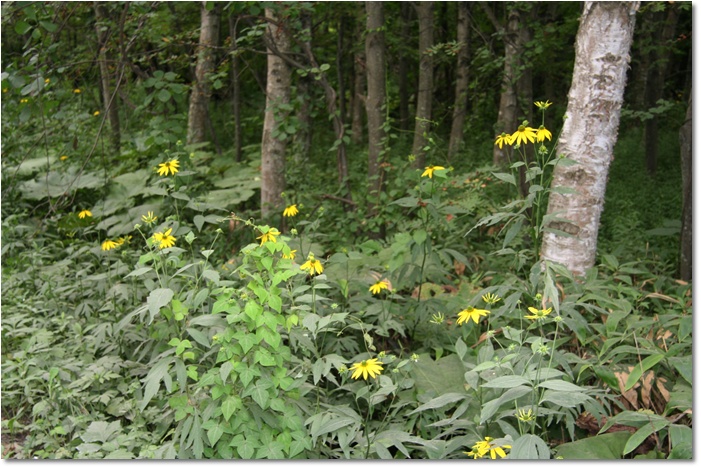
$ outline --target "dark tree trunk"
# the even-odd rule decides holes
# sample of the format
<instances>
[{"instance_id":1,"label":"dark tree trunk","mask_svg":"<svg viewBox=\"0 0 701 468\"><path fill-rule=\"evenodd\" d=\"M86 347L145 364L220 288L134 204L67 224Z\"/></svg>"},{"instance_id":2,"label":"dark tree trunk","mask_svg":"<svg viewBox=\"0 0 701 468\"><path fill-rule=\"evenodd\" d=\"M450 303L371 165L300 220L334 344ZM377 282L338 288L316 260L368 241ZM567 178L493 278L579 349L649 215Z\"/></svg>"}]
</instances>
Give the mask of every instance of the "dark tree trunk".
<instances>
[{"instance_id":1,"label":"dark tree trunk","mask_svg":"<svg viewBox=\"0 0 701 468\"><path fill-rule=\"evenodd\" d=\"M237 18L230 14L229 19L229 30L231 41L231 50L230 54L231 66L232 105L234 124L234 134L235 156L237 162L242 162L242 135L241 112L241 97L239 69L238 49L236 41L237 39Z\"/></svg>"},{"instance_id":2,"label":"dark tree trunk","mask_svg":"<svg viewBox=\"0 0 701 468\"><path fill-rule=\"evenodd\" d=\"M399 70L398 82L399 92L399 109L400 113L399 124L399 128L404 132L408 131L410 127L409 98L409 82L408 78L409 72L409 58L407 57L406 48L410 40L410 30L411 6L409 2L401 2L400 10L401 22L401 29L400 34L401 40L401 44L399 48L398 66Z\"/></svg>"},{"instance_id":3,"label":"dark tree trunk","mask_svg":"<svg viewBox=\"0 0 701 468\"><path fill-rule=\"evenodd\" d=\"M521 20L520 12L514 7L510 10L504 36L505 53L504 58L504 69L502 79L502 86L497 121L494 134L511 133L517 130L518 104L516 84L517 80L518 56L518 39ZM498 145L493 146L493 164L503 166L509 162L508 148L504 146L501 150ZM486 5L480 4L486 9ZM501 27L497 24L497 29Z\"/></svg>"},{"instance_id":4,"label":"dark tree trunk","mask_svg":"<svg viewBox=\"0 0 701 468\"><path fill-rule=\"evenodd\" d=\"M358 145L363 142L363 118L365 106L366 66L365 47L360 47L356 46L354 53L354 59L353 64L354 76L352 108L352 121L351 126L353 143ZM365 8L360 8L358 16L356 19L356 44L362 43L362 39L366 24L361 20L364 16Z\"/></svg>"},{"instance_id":5,"label":"dark tree trunk","mask_svg":"<svg viewBox=\"0 0 701 468\"><path fill-rule=\"evenodd\" d=\"M434 2L428 1L414 2L419 22L419 52L420 56L419 69L419 81L416 102L416 119L414 129L414 135L412 151L416 158L413 165L418 168L422 168L426 165L424 147L426 146L431 128L433 93L433 57L426 52L433 44L433 37L434 33L433 18Z\"/></svg>"},{"instance_id":6,"label":"dark tree trunk","mask_svg":"<svg viewBox=\"0 0 701 468\"><path fill-rule=\"evenodd\" d=\"M384 32L382 28L384 25L383 2L366 2L367 18L367 33L365 42L367 65L367 84L368 88L367 103L368 137L368 180L370 199L368 212L374 216L382 187L382 175L380 167L385 136L384 125L384 120L382 108L385 103L386 92L385 87L385 68L386 64Z\"/></svg>"},{"instance_id":7,"label":"dark tree trunk","mask_svg":"<svg viewBox=\"0 0 701 468\"><path fill-rule=\"evenodd\" d=\"M200 6L201 12L201 28L199 41L196 51L197 61L195 73L195 80L190 97L187 140L188 144L204 142L206 138L207 123L209 119L208 108L211 91L207 76L214 68L215 48L218 44L220 16L219 11L220 6L216 5L210 10L206 10L206 2L201 2Z\"/></svg>"},{"instance_id":8,"label":"dark tree trunk","mask_svg":"<svg viewBox=\"0 0 701 468\"><path fill-rule=\"evenodd\" d=\"M448 155L450 160L457 154L462 144L463 138L463 130L468 103L469 67L470 44L469 31L469 19L470 3L461 0L458 4L457 35L457 41L462 45L457 56L457 76L455 88L455 98L453 111L452 124L449 143Z\"/></svg>"},{"instance_id":9,"label":"dark tree trunk","mask_svg":"<svg viewBox=\"0 0 701 468\"><path fill-rule=\"evenodd\" d=\"M309 74L298 78L297 94L301 101L297 114L300 127L295 135L295 140L298 146L298 151L294 154L298 163L308 158L311 150L313 132L312 123L312 111L313 103L311 95L313 91L313 77ZM311 50L312 32L312 19L311 14L307 11L303 11L300 16L300 20L304 31L304 37L302 40Z\"/></svg>"},{"instance_id":10,"label":"dark tree trunk","mask_svg":"<svg viewBox=\"0 0 701 468\"><path fill-rule=\"evenodd\" d=\"M104 4L101 2L94 2L94 8L96 20L96 28L99 50L98 57L98 61L100 73L103 102L103 109L109 121L111 129L110 140L113 150L118 154L120 150L121 133L117 100L113 99L112 80L109 64L110 63L107 43L110 33L109 28L105 23L108 17Z\"/></svg>"},{"instance_id":11,"label":"dark tree trunk","mask_svg":"<svg viewBox=\"0 0 701 468\"><path fill-rule=\"evenodd\" d=\"M689 282L692 278L692 202L693 198L692 175L692 102L691 92L689 93L689 98L685 121L680 130L679 136L681 156L682 188L683 201L682 206L682 223L680 241L680 278Z\"/></svg>"}]
</instances>

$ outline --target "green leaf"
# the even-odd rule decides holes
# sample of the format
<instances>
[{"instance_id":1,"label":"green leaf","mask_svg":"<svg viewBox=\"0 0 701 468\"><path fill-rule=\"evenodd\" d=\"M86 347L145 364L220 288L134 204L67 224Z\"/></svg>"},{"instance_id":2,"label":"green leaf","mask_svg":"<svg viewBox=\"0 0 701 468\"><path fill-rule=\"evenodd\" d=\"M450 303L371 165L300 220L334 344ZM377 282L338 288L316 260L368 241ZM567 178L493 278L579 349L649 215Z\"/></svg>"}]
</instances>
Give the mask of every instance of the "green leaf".
<instances>
[{"instance_id":1,"label":"green leaf","mask_svg":"<svg viewBox=\"0 0 701 468\"><path fill-rule=\"evenodd\" d=\"M85 442L102 442L104 443L110 440L113 436L121 431L121 425L119 421L108 423L104 421L94 421L89 425L85 431L80 437Z\"/></svg>"},{"instance_id":2,"label":"green leaf","mask_svg":"<svg viewBox=\"0 0 701 468\"><path fill-rule=\"evenodd\" d=\"M625 446L623 453L625 455L633 451L641 444L652 434L666 427L671 423L666 419L663 421L659 421L651 422L643 426L634 433L628 440Z\"/></svg>"},{"instance_id":3,"label":"green leaf","mask_svg":"<svg viewBox=\"0 0 701 468\"><path fill-rule=\"evenodd\" d=\"M638 381L642 376L642 374L651 368L664 358L664 354L654 354L647 357L637 364L635 366L629 375L624 388L624 392L630 390Z\"/></svg>"},{"instance_id":4,"label":"green leaf","mask_svg":"<svg viewBox=\"0 0 701 468\"><path fill-rule=\"evenodd\" d=\"M270 396L267 389L267 385L265 385L260 381L253 389L251 393L251 397L263 410L267 409Z\"/></svg>"},{"instance_id":5,"label":"green leaf","mask_svg":"<svg viewBox=\"0 0 701 468\"><path fill-rule=\"evenodd\" d=\"M631 434L626 431L619 431L590 437L573 442L569 442L556 447L555 451L558 456L568 460L601 459L612 459L617 460L623 458L623 450Z\"/></svg>"},{"instance_id":6,"label":"green leaf","mask_svg":"<svg viewBox=\"0 0 701 468\"><path fill-rule=\"evenodd\" d=\"M31 29L31 26L26 22L22 20L19 20L15 25L15 32L20 35L23 35Z\"/></svg>"},{"instance_id":7,"label":"green leaf","mask_svg":"<svg viewBox=\"0 0 701 468\"><path fill-rule=\"evenodd\" d=\"M279 313L281 313L282 305L282 299L277 295L270 294L268 298L268 303L269 307Z\"/></svg>"},{"instance_id":8,"label":"green leaf","mask_svg":"<svg viewBox=\"0 0 701 468\"><path fill-rule=\"evenodd\" d=\"M544 394L541 402L548 401L564 407L573 408L586 402L591 397L579 392L573 392L565 391L567 392L548 390Z\"/></svg>"},{"instance_id":9,"label":"green leaf","mask_svg":"<svg viewBox=\"0 0 701 468\"><path fill-rule=\"evenodd\" d=\"M221 424L216 424L207 431L207 436L209 440L211 446L214 446L219 440L224 433L224 429L223 429Z\"/></svg>"},{"instance_id":10,"label":"green leaf","mask_svg":"<svg viewBox=\"0 0 701 468\"><path fill-rule=\"evenodd\" d=\"M536 435L529 434L525 434L514 441L509 455L509 459L551 459L551 452L549 447L545 441Z\"/></svg>"},{"instance_id":11,"label":"green leaf","mask_svg":"<svg viewBox=\"0 0 701 468\"><path fill-rule=\"evenodd\" d=\"M531 381L521 376L514 375L510 376L501 376L484 383L480 386L491 388L513 388L522 385L532 385Z\"/></svg>"},{"instance_id":12,"label":"green leaf","mask_svg":"<svg viewBox=\"0 0 701 468\"><path fill-rule=\"evenodd\" d=\"M538 387L542 387L548 389L568 392L566 391L579 392L584 392L585 389L572 383L561 380L548 380L538 384Z\"/></svg>"},{"instance_id":13,"label":"green leaf","mask_svg":"<svg viewBox=\"0 0 701 468\"><path fill-rule=\"evenodd\" d=\"M672 357L668 358L668 362L673 365L682 377L690 384L692 384L693 372L693 364L692 357L693 356L689 355L684 357Z\"/></svg>"},{"instance_id":14,"label":"green leaf","mask_svg":"<svg viewBox=\"0 0 701 468\"><path fill-rule=\"evenodd\" d=\"M499 397L484 404L480 416L480 425L490 418L498 411L502 404L516 399L533 391L532 388L527 386L518 386L507 390L504 394Z\"/></svg>"},{"instance_id":15,"label":"green leaf","mask_svg":"<svg viewBox=\"0 0 701 468\"><path fill-rule=\"evenodd\" d=\"M210 346L209 340L205 334L199 330L192 328L187 328L186 330L191 337L198 343L205 347L205 348L209 348Z\"/></svg>"},{"instance_id":16,"label":"green leaf","mask_svg":"<svg viewBox=\"0 0 701 468\"><path fill-rule=\"evenodd\" d=\"M468 397L465 393L447 393L433 399L417 408L409 413L407 414L410 415L430 409L440 408L449 404L459 401L463 400Z\"/></svg>"},{"instance_id":17,"label":"green leaf","mask_svg":"<svg viewBox=\"0 0 701 468\"><path fill-rule=\"evenodd\" d=\"M495 172L491 173L497 178L512 185L516 186L516 182L514 177L512 174L504 173L493 173Z\"/></svg>"},{"instance_id":18,"label":"green leaf","mask_svg":"<svg viewBox=\"0 0 701 468\"><path fill-rule=\"evenodd\" d=\"M358 419L350 417L336 417L338 418L333 418L325 422L315 429L312 429L311 436L313 439L321 435L337 431L337 430L355 423L360 422Z\"/></svg>"},{"instance_id":19,"label":"green leaf","mask_svg":"<svg viewBox=\"0 0 701 468\"><path fill-rule=\"evenodd\" d=\"M153 320L153 319L160 311L161 307L167 306L170 302L174 294L173 290L168 288L159 288L150 292L150 293L147 299L148 308L150 315L149 325Z\"/></svg>"},{"instance_id":20,"label":"green leaf","mask_svg":"<svg viewBox=\"0 0 701 468\"><path fill-rule=\"evenodd\" d=\"M166 102L170 100L171 98L171 94L168 90L164 89L161 89L157 94L157 98L162 102Z\"/></svg>"}]
</instances>

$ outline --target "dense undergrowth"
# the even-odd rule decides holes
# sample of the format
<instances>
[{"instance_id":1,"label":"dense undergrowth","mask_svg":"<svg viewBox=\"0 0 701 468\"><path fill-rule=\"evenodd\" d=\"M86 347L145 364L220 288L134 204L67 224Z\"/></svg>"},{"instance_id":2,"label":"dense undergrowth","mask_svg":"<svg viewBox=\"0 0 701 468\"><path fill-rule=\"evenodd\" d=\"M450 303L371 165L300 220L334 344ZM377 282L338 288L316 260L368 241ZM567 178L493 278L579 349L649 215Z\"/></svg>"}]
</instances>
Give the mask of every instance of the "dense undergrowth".
<instances>
[{"instance_id":1,"label":"dense undergrowth","mask_svg":"<svg viewBox=\"0 0 701 468\"><path fill-rule=\"evenodd\" d=\"M365 212L363 148L351 147L353 205L340 203L329 189L334 162L325 156L330 145L321 131L315 137L315 155L304 161L290 154L286 201L299 212L262 223L257 217L259 145L248 146L242 164L204 147L184 147L185 118L144 118L145 125L124 137L120 157L111 154L101 136L102 120L75 90L55 87L41 101L16 103L14 87L3 99L2 220L2 412L3 456L17 458L495 458L691 458L691 285L675 279L680 194L675 130L665 132L660 172L651 180L638 160L638 130L623 131L616 151L602 224L599 262L584 278L574 280L562 266L538 263L528 231L480 222L517 197L506 177L487 164L493 142L472 135L461 161L446 162L443 143L436 135L426 161L446 167L426 175L412 167L405 136L391 137L385 169L387 186L376 215ZM177 172L157 168L178 159Z\"/></svg>"}]
</instances>

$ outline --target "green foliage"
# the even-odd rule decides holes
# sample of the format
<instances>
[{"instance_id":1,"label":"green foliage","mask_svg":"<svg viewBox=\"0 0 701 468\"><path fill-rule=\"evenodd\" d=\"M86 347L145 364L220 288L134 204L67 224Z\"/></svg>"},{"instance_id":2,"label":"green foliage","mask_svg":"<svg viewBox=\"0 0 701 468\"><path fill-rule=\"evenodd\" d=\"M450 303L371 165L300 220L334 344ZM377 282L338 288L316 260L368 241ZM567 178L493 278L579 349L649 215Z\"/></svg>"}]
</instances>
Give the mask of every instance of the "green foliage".
<instances>
[{"instance_id":1,"label":"green foliage","mask_svg":"<svg viewBox=\"0 0 701 468\"><path fill-rule=\"evenodd\" d=\"M71 34L95 26L90 4L3 4L2 138L2 426L5 458L143 459L451 459L505 457L512 459L692 458L692 285L674 280L676 219L679 201L674 129L664 132L660 160L668 163L655 180L628 167L638 165L640 132L625 128L614 163L601 230L602 246L597 265L583 278L573 278L562 266L539 263L536 244L544 229L551 166L565 162L550 151L534 162L512 163L511 173L497 172L490 163L498 86L486 79L504 67L490 42L475 44L470 92L475 96L463 155L451 162L446 157L444 120L437 119L426 153L434 172L414 168L410 153L411 137L397 127L399 89L393 76L388 82L382 176L385 188L378 201L367 194L365 149L347 140L352 192L340 206L328 115L313 106L314 135L308 155L298 141L288 159L286 202L299 208L298 215L273 217L269 225L257 224L262 94L252 78L264 62L263 54L247 57L243 83L244 161L203 144L185 146L187 100L199 7L188 3L107 4L111 34L106 46L112 53L131 43L123 58L129 63L121 110L123 129L119 154L108 148L99 81L91 45L78 40L70 49ZM556 80L572 60L565 44L576 28L576 6L556 6L568 13L562 22L543 22L527 54ZM321 65L310 76L325 72L332 83L337 63L330 49L342 20L352 24L353 4L344 5L343 19L328 5L276 4L296 26L302 10L327 14L313 37ZM231 147L226 56L209 77L214 91L210 112L220 148ZM239 24L237 43L243 54L258 46L266 24L249 17ZM389 33L400 28L399 4L389 4L386 32L390 48L412 55L416 44ZM241 2L226 7L229 14L261 15L260 4ZM456 45L447 37L436 49L448 71ZM292 114L279 136L299 136L303 124ZM532 190L519 197L517 172L522 166ZM314 89L289 105L292 112L321 95ZM492 27L476 7L472 18L485 31ZM450 15L455 7L446 3L442 14ZM376 372L361 376L372 362Z\"/></svg>"}]
</instances>

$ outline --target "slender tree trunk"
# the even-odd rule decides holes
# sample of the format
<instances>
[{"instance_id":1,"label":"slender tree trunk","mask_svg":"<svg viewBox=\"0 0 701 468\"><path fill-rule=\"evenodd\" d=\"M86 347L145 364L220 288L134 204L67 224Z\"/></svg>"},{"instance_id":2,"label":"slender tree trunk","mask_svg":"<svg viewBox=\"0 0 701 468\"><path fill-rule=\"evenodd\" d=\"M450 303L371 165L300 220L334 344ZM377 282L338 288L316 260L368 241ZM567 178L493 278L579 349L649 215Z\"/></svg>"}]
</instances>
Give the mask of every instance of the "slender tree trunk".
<instances>
[{"instance_id":1,"label":"slender tree trunk","mask_svg":"<svg viewBox=\"0 0 701 468\"><path fill-rule=\"evenodd\" d=\"M300 106L297 113L297 118L301 126L295 134L294 138L299 146L298 151L295 152L295 160L299 163L307 159L310 153L312 142L313 131L311 118L313 103L312 97L313 89L313 77L309 74L298 78L297 95L300 100ZM303 31L303 40L305 47L311 49L312 33L312 19L311 14L307 11L302 11L300 15L300 19Z\"/></svg>"},{"instance_id":2,"label":"slender tree trunk","mask_svg":"<svg viewBox=\"0 0 701 468\"><path fill-rule=\"evenodd\" d=\"M399 109L400 113L399 128L404 132L408 131L410 127L409 98L409 66L406 48L410 40L410 34L411 6L409 2L401 2L400 6L401 28L400 32L401 42L399 49L398 67L399 69L398 83L399 91Z\"/></svg>"},{"instance_id":3,"label":"slender tree trunk","mask_svg":"<svg viewBox=\"0 0 701 468\"><path fill-rule=\"evenodd\" d=\"M428 1L414 2L419 22L419 52L420 56L419 71L419 82L416 103L416 116L412 153L416 156L415 167L422 168L426 165L424 148L428 141L428 135L431 130L433 91L433 57L426 52L433 44L433 16L434 2Z\"/></svg>"},{"instance_id":4,"label":"slender tree trunk","mask_svg":"<svg viewBox=\"0 0 701 468\"><path fill-rule=\"evenodd\" d=\"M469 67L470 44L469 31L469 19L470 3L462 1L458 3L457 36L457 41L462 45L457 56L457 76L455 88L455 98L453 111L452 124L449 142L448 156L451 161L454 156L456 156L462 144L463 138L463 131L468 103Z\"/></svg>"},{"instance_id":5,"label":"slender tree trunk","mask_svg":"<svg viewBox=\"0 0 701 468\"><path fill-rule=\"evenodd\" d=\"M206 2L202 1L200 5L201 15L201 26L199 42L196 51L197 60L195 74L195 80L190 97L188 119L187 144L205 142L208 116L208 107L211 91L207 76L214 68L215 48L218 42L220 17L219 12L220 6L216 4L211 10L206 10Z\"/></svg>"},{"instance_id":6,"label":"slender tree trunk","mask_svg":"<svg viewBox=\"0 0 701 468\"><path fill-rule=\"evenodd\" d=\"M242 136L241 113L241 104L240 75L237 41L237 19L234 15L230 15L228 19L229 23L229 31L231 39L231 49L230 53L231 67L232 105L234 124L234 134L235 156L237 162L242 162Z\"/></svg>"},{"instance_id":7,"label":"slender tree trunk","mask_svg":"<svg viewBox=\"0 0 701 468\"><path fill-rule=\"evenodd\" d=\"M385 137L383 109L386 97L385 82L385 70L386 64L385 51L383 2L377 2L367 1L366 5L367 15L367 33L365 43L367 63L367 79L368 93L366 105L368 125L368 181L370 196L369 208L368 212L374 216L376 206L379 201L379 195L382 188L382 176L380 166L383 150L383 146Z\"/></svg>"},{"instance_id":8,"label":"slender tree trunk","mask_svg":"<svg viewBox=\"0 0 701 468\"><path fill-rule=\"evenodd\" d=\"M668 44L673 40L679 13L674 5L667 5L667 12L666 19L663 12L652 13L652 26L651 31L653 43L661 44L651 47L648 57L647 78L645 82L645 110L657 106L657 101L663 97L664 86L671 49ZM647 171L652 175L656 174L659 142L658 127L659 121L657 115L645 121L644 135ZM659 24L664 19L664 26L660 33Z\"/></svg>"},{"instance_id":9,"label":"slender tree trunk","mask_svg":"<svg viewBox=\"0 0 701 468\"><path fill-rule=\"evenodd\" d=\"M595 262L598 231L609 168L617 135L635 22L635 14L641 2L588 2L584 4L575 46L575 62L571 87L568 96L567 114L556 153L578 162L574 165L556 165L552 187L568 187L576 190L576 194L551 193L546 216L566 219L567 222L550 221L543 236L542 259L563 264L575 275L583 275ZM568 238L551 230L568 232Z\"/></svg>"},{"instance_id":10,"label":"slender tree trunk","mask_svg":"<svg viewBox=\"0 0 701 468\"><path fill-rule=\"evenodd\" d=\"M287 138L281 138L277 135L279 126L286 120L287 112L286 108L290 103L291 81L291 71L288 65L278 54L287 54L290 49L290 39L284 25L278 25L278 19L273 9L265 8L265 16L269 21L266 31L268 47L267 66L266 104L261 149L261 217L265 220L269 218L280 209L283 203L281 195L285 188L285 155L287 144Z\"/></svg>"},{"instance_id":11,"label":"slender tree trunk","mask_svg":"<svg viewBox=\"0 0 701 468\"><path fill-rule=\"evenodd\" d=\"M528 122L537 129L541 122L533 122L533 79L532 66L529 60L522 58L524 57L527 45L532 39L532 31L529 25L529 19L535 20L537 17L537 4L534 3L530 11L521 13L521 19L516 38L516 55L518 58L518 67L519 71L516 75L516 93L519 104L517 117L522 115ZM521 193L524 197L528 195L530 185L526 179L526 165L519 167L519 181ZM525 145L524 150L528 163L534 161L536 145ZM531 210L529 207L527 215L531 216ZM528 17L523 18L524 14Z\"/></svg>"},{"instance_id":12,"label":"slender tree trunk","mask_svg":"<svg viewBox=\"0 0 701 468\"><path fill-rule=\"evenodd\" d=\"M682 206L682 221L680 241L680 278L689 282L692 278L692 205L693 197L692 174L692 96L689 92L688 104L685 121L680 130L679 137L681 154L682 186L683 203Z\"/></svg>"},{"instance_id":13,"label":"slender tree trunk","mask_svg":"<svg viewBox=\"0 0 701 468\"><path fill-rule=\"evenodd\" d=\"M325 72L320 72L318 82L322 87L325 94L327 109L332 121L336 138L338 182L344 192L343 194L347 200L352 200L352 195L349 174L345 138L346 139L344 117L340 112L337 106L337 93L328 81ZM308 44L303 44L304 52L309 62L313 68L320 68L311 49ZM343 208L348 210L352 208L352 204L346 203Z\"/></svg>"},{"instance_id":14,"label":"slender tree trunk","mask_svg":"<svg viewBox=\"0 0 701 468\"><path fill-rule=\"evenodd\" d=\"M346 87L343 70L345 61L344 58L345 51L344 46L345 26L346 22L345 15L342 14L338 21L336 56L336 72L338 95L338 107L339 111L345 122L347 117L346 110L346 106L345 91Z\"/></svg>"},{"instance_id":15,"label":"slender tree trunk","mask_svg":"<svg viewBox=\"0 0 701 468\"><path fill-rule=\"evenodd\" d=\"M118 154L120 150L121 133L117 100L112 98L112 79L108 64L109 60L107 46L107 40L109 36L109 27L104 23L107 19L107 14L105 10L105 5L101 2L94 2L94 8L96 20L96 29L99 49L98 58L98 62L100 73L104 109L110 124L111 130L110 139L112 148Z\"/></svg>"},{"instance_id":16,"label":"slender tree trunk","mask_svg":"<svg viewBox=\"0 0 701 468\"><path fill-rule=\"evenodd\" d=\"M353 143L358 145L363 142L363 118L365 106L366 66L365 47L356 47L354 54L353 68L354 72L354 86L352 110L352 121L351 126ZM360 21L364 16L365 9L361 7L356 23L356 43L360 43L362 37L365 30L365 21Z\"/></svg>"},{"instance_id":17,"label":"slender tree trunk","mask_svg":"<svg viewBox=\"0 0 701 468\"><path fill-rule=\"evenodd\" d=\"M502 88L500 99L497 122L495 128L496 134L511 133L517 130L518 124L518 103L516 86L518 62L518 38L521 21L521 15L517 8L513 7L510 11L504 37L505 50L504 61L504 68L502 80ZM506 145L501 150L497 144L493 146L493 164L503 166L509 162L509 158Z\"/></svg>"}]
</instances>

